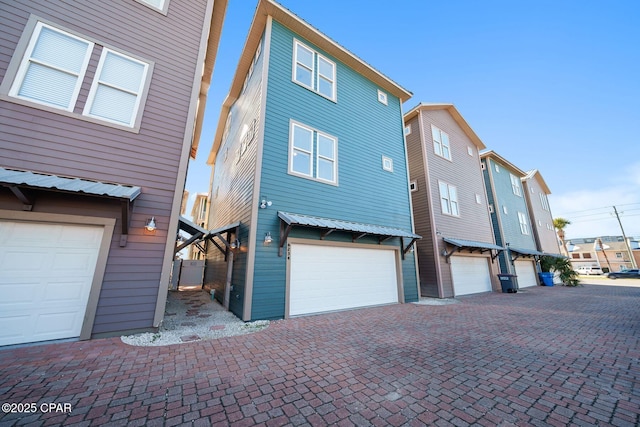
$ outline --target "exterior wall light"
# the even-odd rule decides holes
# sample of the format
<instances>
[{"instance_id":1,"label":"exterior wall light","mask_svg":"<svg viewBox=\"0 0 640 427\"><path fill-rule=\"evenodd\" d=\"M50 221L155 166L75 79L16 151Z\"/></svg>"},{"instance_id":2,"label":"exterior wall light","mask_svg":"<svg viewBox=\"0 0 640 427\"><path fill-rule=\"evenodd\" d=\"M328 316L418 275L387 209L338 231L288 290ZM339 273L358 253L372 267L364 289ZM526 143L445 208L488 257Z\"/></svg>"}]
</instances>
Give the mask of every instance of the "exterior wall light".
<instances>
[{"instance_id":1,"label":"exterior wall light","mask_svg":"<svg viewBox=\"0 0 640 427\"><path fill-rule=\"evenodd\" d=\"M264 245L267 246L269 246L272 242L272 237L269 231L265 235L264 241Z\"/></svg>"},{"instance_id":2,"label":"exterior wall light","mask_svg":"<svg viewBox=\"0 0 640 427\"><path fill-rule=\"evenodd\" d=\"M151 217L153 218L148 219L145 225L145 227L146 231L151 232L155 232L157 228L155 217Z\"/></svg>"},{"instance_id":3,"label":"exterior wall light","mask_svg":"<svg viewBox=\"0 0 640 427\"><path fill-rule=\"evenodd\" d=\"M239 239L236 239L230 243L231 250L232 249L236 249L240 247L240 243Z\"/></svg>"},{"instance_id":4,"label":"exterior wall light","mask_svg":"<svg viewBox=\"0 0 640 427\"><path fill-rule=\"evenodd\" d=\"M272 205L272 201L264 199L262 199L260 204L260 208L263 209L264 209L271 206Z\"/></svg>"}]
</instances>

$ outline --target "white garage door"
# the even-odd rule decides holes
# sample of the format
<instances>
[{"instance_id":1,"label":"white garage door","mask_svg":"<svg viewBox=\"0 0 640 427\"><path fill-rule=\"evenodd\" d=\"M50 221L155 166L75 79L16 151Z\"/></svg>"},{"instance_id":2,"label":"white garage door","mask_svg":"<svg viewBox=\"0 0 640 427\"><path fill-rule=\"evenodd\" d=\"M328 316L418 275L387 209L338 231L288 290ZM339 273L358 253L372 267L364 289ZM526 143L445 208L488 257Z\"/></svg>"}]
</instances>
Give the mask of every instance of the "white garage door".
<instances>
[{"instance_id":1,"label":"white garage door","mask_svg":"<svg viewBox=\"0 0 640 427\"><path fill-rule=\"evenodd\" d=\"M5 345L75 337L79 337L91 287L104 227L10 221L0 221L0 345Z\"/></svg>"},{"instance_id":2,"label":"white garage door","mask_svg":"<svg viewBox=\"0 0 640 427\"><path fill-rule=\"evenodd\" d=\"M537 274L534 265L533 261L529 260L516 260L514 263L515 268L517 277L518 287L521 288L536 286L539 285L536 278Z\"/></svg>"},{"instance_id":3,"label":"white garage door","mask_svg":"<svg viewBox=\"0 0 640 427\"><path fill-rule=\"evenodd\" d=\"M454 293L457 296L490 291L492 290L490 274L489 272L488 259L483 257L452 256L450 259L453 279Z\"/></svg>"},{"instance_id":4,"label":"white garage door","mask_svg":"<svg viewBox=\"0 0 640 427\"><path fill-rule=\"evenodd\" d=\"M290 248L290 270L289 315L299 315L398 302L398 283L396 271L395 250L327 246L298 244L291 243Z\"/></svg>"}]
</instances>

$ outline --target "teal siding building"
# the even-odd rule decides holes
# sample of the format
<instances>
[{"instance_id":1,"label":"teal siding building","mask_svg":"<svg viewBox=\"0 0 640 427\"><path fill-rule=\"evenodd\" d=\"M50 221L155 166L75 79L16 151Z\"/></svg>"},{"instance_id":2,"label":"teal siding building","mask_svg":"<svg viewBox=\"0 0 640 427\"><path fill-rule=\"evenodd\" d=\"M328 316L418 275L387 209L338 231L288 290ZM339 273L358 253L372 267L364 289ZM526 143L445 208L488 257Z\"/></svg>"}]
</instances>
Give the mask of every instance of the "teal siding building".
<instances>
[{"instance_id":1,"label":"teal siding building","mask_svg":"<svg viewBox=\"0 0 640 427\"><path fill-rule=\"evenodd\" d=\"M522 179L526 176L524 172L493 151L488 151L481 154L481 159L488 200L490 206L491 220L497 245L505 247L505 251L501 252L499 256L500 271L504 274L513 274L518 276L517 281L520 287L534 286L538 284L536 258L542 254L537 249Z\"/></svg>"},{"instance_id":2,"label":"teal siding building","mask_svg":"<svg viewBox=\"0 0 640 427\"><path fill-rule=\"evenodd\" d=\"M228 248L208 244L205 284L217 290L216 294L229 309L244 320L272 319L390 303L418 301L419 295L413 244L420 236L414 234L403 131L402 104L411 94L275 2L262 0L258 6L230 92L223 106L209 162L213 168L209 227L228 232L231 224L241 223Z\"/></svg>"}]
</instances>

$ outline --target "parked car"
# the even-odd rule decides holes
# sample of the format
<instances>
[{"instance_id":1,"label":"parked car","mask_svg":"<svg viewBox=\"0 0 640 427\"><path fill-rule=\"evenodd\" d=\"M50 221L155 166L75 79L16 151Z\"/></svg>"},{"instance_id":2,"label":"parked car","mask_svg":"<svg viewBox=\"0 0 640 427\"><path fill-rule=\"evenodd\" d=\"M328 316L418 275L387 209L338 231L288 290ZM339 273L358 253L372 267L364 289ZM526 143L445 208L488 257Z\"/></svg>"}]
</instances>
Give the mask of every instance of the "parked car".
<instances>
[{"instance_id":1,"label":"parked car","mask_svg":"<svg viewBox=\"0 0 640 427\"><path fill-rule=\"evenodd\" d=\"M579 266L575 271L580 275L602 275L603 273L602 269L600 267L586 266Z\"/></svg>"},{"instance_id":2,"label":"parked car","mask_svg":"<svg viewBox=\"0 0 640 427\"><path fill-rule=\"evenodd\" d=\"M636 278L640 279L640 270L638 269L628 269L630 270L626 270L617 272L612 272L608 273L607 277L611 279L624 278Z\"/></svg>"}]
</instances>

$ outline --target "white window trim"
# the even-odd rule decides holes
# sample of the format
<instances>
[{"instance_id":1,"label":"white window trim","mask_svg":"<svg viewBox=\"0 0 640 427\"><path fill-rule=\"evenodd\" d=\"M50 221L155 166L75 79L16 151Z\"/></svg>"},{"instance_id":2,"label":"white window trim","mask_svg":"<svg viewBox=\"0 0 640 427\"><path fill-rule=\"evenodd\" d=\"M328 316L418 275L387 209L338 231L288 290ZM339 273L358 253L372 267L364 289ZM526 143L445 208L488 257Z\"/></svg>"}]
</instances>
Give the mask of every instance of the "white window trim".
<instances>
[{"instance_id":1,"label":"white window trim","mask_svg":"<svg viewBox=\"0 0 640 427\"><path fill-rule=\"evenodd\" d=\"M294 38L293 45L292 81L297 84L316 93L321 96L334 102L337 102L337 67L336 63L298 40ZM313 59L311 69L297 60L298 46L299 46L311 52ZM311 85L308 85L297 79L297 65L299 64L311 72ZM321 77L331 82L332 84L332 92L331 96L328 96L319 91ZM322 75L320 72L319 61L322 60L332 65L333 71L333 76L328 76Z\"/></svg>"},{"instance_id":2,"label":"white window trim","mask_svg":"<svg viewBox=\"0 0 640 427\"><path fill-rule=\"evenodd\" d=\"M321 131L293 120L291 120L289 134L289 149L288 174L299 177L333 185L338 185L338 138ZM310 174L306 174L293 169L294 149L294 130L296 126L311 132L312 134L311 147L311 151L302 150L296 147L295 150L303 151L309 155L309 166ZM326 158L321 156L317 148L318 142L318 134L334 142L333 176L334 180L329 180L325 179L318 176L318 167L319 159Z\"/></svg>"},{"instance_id":3,"label":"white window trim","mask_svg":"<svg viewBox=\"0 0 640 427\"><path fill-rule=\"evenodd\" d=\"M14 51L5 75L0 85L0 99L6 101L80 120L129 132L138 133L148 94L150 82L155 63L131 54L108 45L100 40L81 34L57 24L32 15L25 26L16 50ZM139 113L133 126L128 126L121 123L108 121L104 119L87 116L75 111L79 106L83 105L76 96L72 108L68 109L42 102L29 98L12 96L11 91L15 84L19 86L23 83L20 74L20 67L23 63L28 50L28 46L31 42L35 43L34 35L39 25L45 26L62 33L70 35L80 40L86 41L92 45L91 54L87 54L89 58L89 65L96 62L90 58L93 54L93 47L100 46L142 62L148 64L146 83L141 92L140 103L143 107ZM82 77L81 88L89 82L85 72ZM21 84L16 83L19 79Z\"/></svg>"},{"instance_id":4,"label":"white window trim","mask_svg":"<svg viewBox=\"0 0 640 427\"><path fill-rule=\"evenodd\" d=\"M546 211L550 211L550 210L547 197L545 196L547 195L542 192L539 193L542 206L542 209Z\"/></svg>"},{"instance_id":5,"label":"white window trim","mask_svg":"<svg viewBox=\"0 0 640 427\"><path fill-rule=\"evenodd\" d=\"M510 173L510 177L512 189L513 194L519 197L523 197L522 190L520 183L520 179L514 175L515 174Z\"/></svg>"},{"instance_id":6,"label":"white window trim","mask_svg":"<svg viewBox=\"0 0 640 427\"><path fill-rule=\"evenodd\" d=\"M383 170L390 172L393 172L393 160L390 158L386 156L382 156L382 166Z\"/></svg>"},{"instance_id":7,"label":"white window trim","mask_svg":"<svg viewBox=\"0 0 640 427\"><path fill-rule=\"evenodd\" d=\"M74 110L80 90L84 81L88 66L95 44L89 40L63 30L38 21L31 34L27 48L22 58L17 72L8 94L9 96L30 102L70 112ZM87 47L81 70L77 75L66 70L57 70L67 74L76 75L76 83L68 105L65 107L39 100L19 95L18 93L22 87L25 78L31 62L42 63L36 60L32 61L31 57L41 33L44 28L45 28L83 42L87 44ZM42 64L53 69L56 69L48 64Z\"/></svg>"},{"instance_id":8,"label":"white window trim","mask_svg":"<svg viewBox=\"0 0 640 427\"><path fill-rule=\"evenodd\" d=\"M101 55L83 112L83 115L105 121L124 126L133 127L137 121L139 114L142 97L144 93L144 89L149 75L149 64L105 47L102 51ZM99 85L108 86L135 96L136 98L131 116L128 123L124 123L108 118L96 115L90 113ZM100 81L100 77L106 58L109 53L113 54L130 61L135 62L143 66L142 80L139 83L137 92L135 92L109 84Z\"/></svg>"},{"instance_id":9,"label":"white window trim","mask_svg":"<svg viewBox=\"0 0 640 427\"><path fill-rule=\"evenodd\" d=\"M442 214L447 216L460 217L460 207L459 202L457 196L457 187L446 182L442 181L438 181L438 185L440 194L441 210ZM451 196L451 188L455 189L455 195L456 193L455 201ZM442 190L442 186L446 186L446 197L443 197ZM453 213L454 211L453 206L454 202L456 207L457 213ZM446 202L446 206L449 212L445 212L445 200Z\"/></svg>"},{"instance_id":10,"label":"white window trim","mask_svg":"<svg viewBox=\"0 0 640 427\"><path fill-rule=\"evenodd\" d=\"M168 8L170 0L160 0L160 6L157 6L151 3L150 1L146 0L134 0L152 9L165 15L167 15Z\"/></svg>"},{"instance_id":11,"label":"white window trim","mask_svg":"<svg viewBox=\"0 0 640 427\"><path fill-rule=\"evenodd\" d=\"M388 105L388 98L387 94L379 89L378 88L377 93L378 101L383 104L386 105Z\"/></svg>"},{"instance_id":12,"label":"white window trim","mask_svg":"<svg viewBox=\"0 0 640 427\"><path fill-rule=\"evenodd\" d=\"M529 226L527 222L525 214L521 212L518 212L518 216L521 232L524 235L528 235L530 234L529 230Z\"/></svg>"},{"instance_id":13,"label":"white window trim","mask_svg":"<svg viewBox=\"0 0 640 427\"><path fill-rule=\"evenodd\" d=\"M414 192L418 191L418 187L417 180L413 180L411 181L410 182L410 192Z\"/></svg>"},{"instance_id":14,"label":"white window trim","mask_svg":"<svg viewBox=\"0 0 640 427\"><path fill-rule=\"evenodd\" d=\"M495 170L498 173L500 173L500 168L498 164L496 163L494 164Z\"/></svg>"},{"instance_id":15,"label":"white window trim","mask_svg":"<svg viewBox=\"0 0 640 427\"><path fill-rule=\"evenodd\" d=\"M482 198L480 194L476 193L475 195L475 199L477 204L482 204Z\"/></svg>"},{"instance_id":16,"label":"white window trim","mask_svg":"<svg viewBox=\"0 0 640 427\"><path fill-rule=\"evenodd\" d=\"M410 135L412 131L411 124L409 124L404 127L404 134L405 136Z\"/></svg>"},{"instance_id":17,"label":"white window trim","mask_svg":"<svg viewBox=\"0 0 640 427\"><path fill-rule=\"evenodd\" d=\"M450 139L448 134L439 128L431 124L432 130L432 135L434 149L434 153L439 156L447 160L452 161L452 156L450 143ZM433 135L436 130L439 135L440 139L438 142L433 136ZM443 134L447 136L449 143L445 145L443 142ZM448 152L448 156L444 156L444 147L446 146Z\"/></svg>"}]
</instances>

